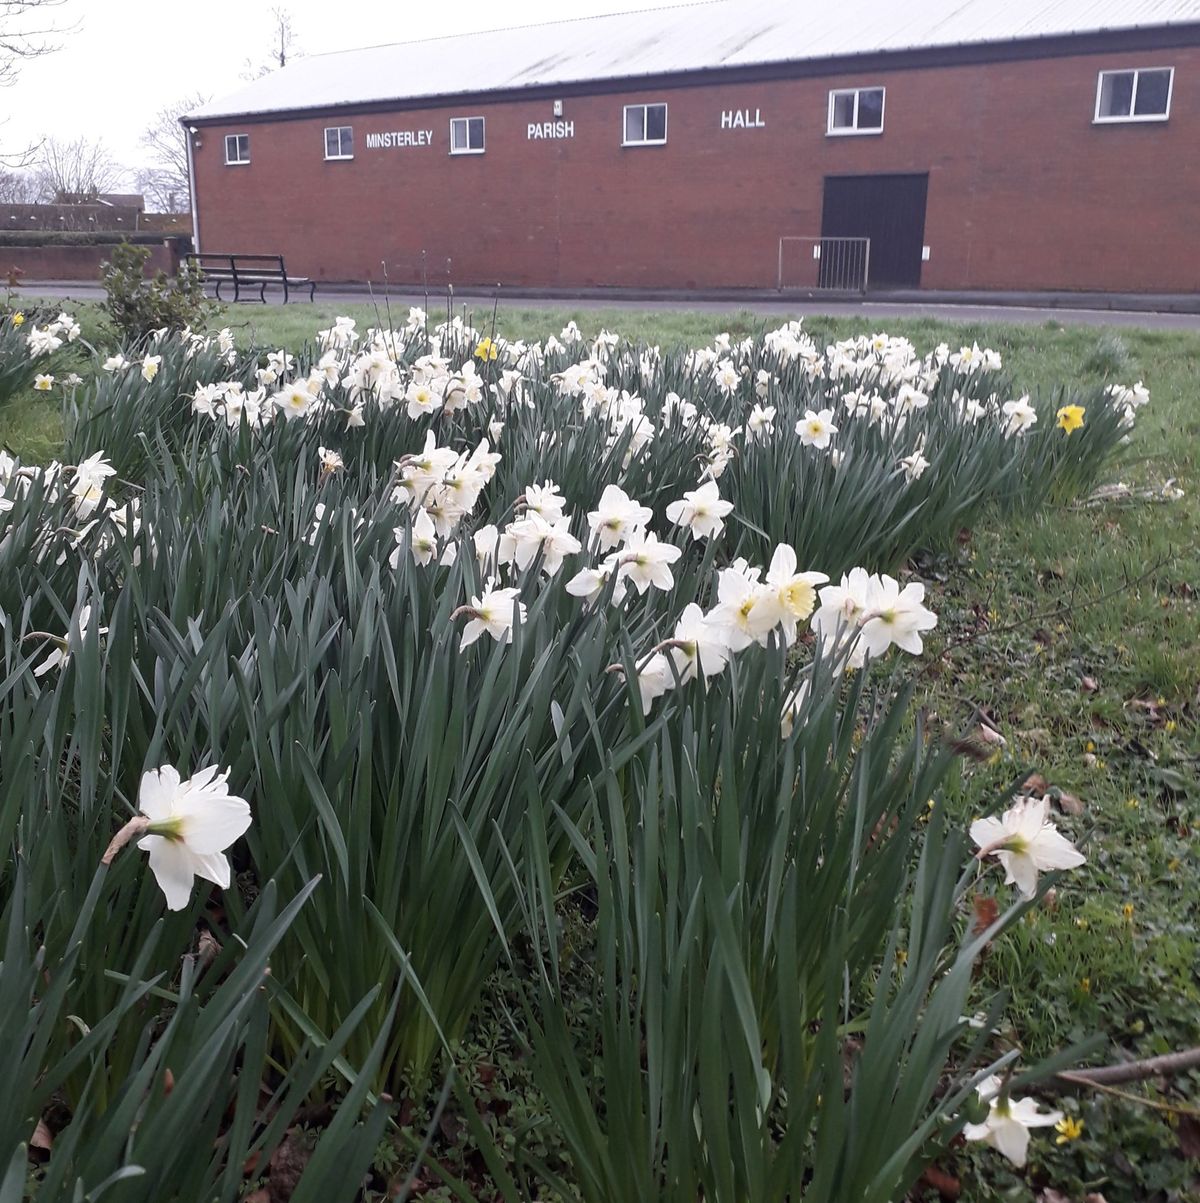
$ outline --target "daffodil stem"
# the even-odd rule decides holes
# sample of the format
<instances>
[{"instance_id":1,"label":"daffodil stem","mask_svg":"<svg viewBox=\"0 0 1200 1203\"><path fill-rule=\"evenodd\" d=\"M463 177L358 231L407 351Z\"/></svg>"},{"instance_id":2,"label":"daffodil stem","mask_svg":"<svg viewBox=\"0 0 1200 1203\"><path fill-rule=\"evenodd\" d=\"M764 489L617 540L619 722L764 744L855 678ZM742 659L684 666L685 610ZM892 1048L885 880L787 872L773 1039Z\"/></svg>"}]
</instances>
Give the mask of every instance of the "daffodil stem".
<instances>
[{"instance_id":1,"label":"daffodil stem","mask_svg":"<svg viewBox=\"0 0 1200 1203\"><path fill-rule=\"evenodd\" d=\"M145 816L138 815L128 821L113 838L101 859L101 863L106 866L110 865L122 848L138 835L145 831L151 825L151 820Z\"/></svg>"}]
</instances>

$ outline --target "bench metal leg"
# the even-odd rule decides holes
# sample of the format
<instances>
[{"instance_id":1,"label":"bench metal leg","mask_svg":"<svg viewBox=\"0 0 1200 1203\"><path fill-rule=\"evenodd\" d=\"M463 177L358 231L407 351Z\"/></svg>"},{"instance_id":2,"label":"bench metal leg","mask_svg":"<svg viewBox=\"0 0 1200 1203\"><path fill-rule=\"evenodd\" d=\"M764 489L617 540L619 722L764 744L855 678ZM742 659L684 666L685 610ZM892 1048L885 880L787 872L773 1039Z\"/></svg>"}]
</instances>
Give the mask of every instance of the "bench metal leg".
<instances>
[{"instance_id":1,"label":"bench metal leg","mask_svg":"<svg viewBox=\"0 0 1200 1203\"><path fill-rule=\"evenodd\" d=\"M310 292L310 303L315 303L315 281L309 284Z\"/></svg>"}]
</instances>

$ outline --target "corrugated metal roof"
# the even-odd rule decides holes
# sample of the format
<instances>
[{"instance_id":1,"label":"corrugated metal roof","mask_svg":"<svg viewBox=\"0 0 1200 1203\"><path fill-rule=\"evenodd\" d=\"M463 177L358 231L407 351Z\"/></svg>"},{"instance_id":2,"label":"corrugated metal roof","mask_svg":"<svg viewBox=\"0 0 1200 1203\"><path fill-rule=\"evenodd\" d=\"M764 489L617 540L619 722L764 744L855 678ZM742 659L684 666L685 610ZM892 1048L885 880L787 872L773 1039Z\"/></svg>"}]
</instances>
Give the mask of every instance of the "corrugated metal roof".
<instances>
[{"instance_id":1,"label":"corrugated metal roof","mask_svg":"<svg viewBox=\"0 0 1200 1203\"><path fill-rule=\"evenodd\" d=\"M318 55L300 60L194 112L197 119L504 90L888 52L1200 22L1200 0L835 0L709 0L700 3Z\"/></svg>"}]
</instances>

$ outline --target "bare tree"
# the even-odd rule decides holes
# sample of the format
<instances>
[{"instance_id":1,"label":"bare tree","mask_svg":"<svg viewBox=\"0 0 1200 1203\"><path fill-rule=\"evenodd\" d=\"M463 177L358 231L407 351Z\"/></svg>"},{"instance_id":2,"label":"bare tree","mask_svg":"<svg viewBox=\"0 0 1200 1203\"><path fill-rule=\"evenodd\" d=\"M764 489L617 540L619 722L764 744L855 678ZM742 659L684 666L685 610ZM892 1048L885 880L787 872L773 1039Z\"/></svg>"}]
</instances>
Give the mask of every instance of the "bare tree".
<instances>
[{"instance_id":1,"label":"bare tree","mask_svg":"<svg viewBox=\"0 0 1200 1203\"><path fill-rule=\"evenodd\" d=\"M52 202L79 203L94 201L99 194L114 190L120 186L124 172L112 159L102 142L91 142L81 138L70 141L48 140L41 146L37 161L37 169L42 199Z\"/></svg>"},{"instance_id":2,"label":"bare tree","mask_svg":"<svg viewBox=\"0 0 1200 1203\"><path fill-rule=\"evenodd\" d=\"M190 191L186 176L182 181L172 172L159 169L144 169L135 174L136 189L145 199L147 212L174 214L187 214L190 209Z\"/></svg>"},{"instance_id":3,"label":"bare tree","mask_svg":"<svg viewBox=\"0 0 1200 1203\"><path fill-rule=\"evenodd\" d=\"M150 163L138 176L138 188L156 210L164 212L186 212L189 207L189 188L187 134L179 119L203 105L208 98L202 93L195 93L160 109L142 135L141 141Z\"/></svg>"},{"instance_id":4,"label":"bare tree","mask_svg":"<svg viewBox=\"0 0 1200 1203\"><path fill-rule=\"evenodd\" d=\"M284 66L292 59L302 55L290 12L286 8L276 7L271 10L272 29L269 56L265 61L245 60L242 78L249 80L260 78Z\"/></svg>"},{"instance_id":5,"label":"bare tree","mask_svg":"<svg viewBox=\"0 0 1200 1203\"><path fill-rule=\"evenodd\" d=\"M59 7L67 0L0 0L0 87L9 86L15 83L23 61L45 55L57 49L57 44L50 39L67 31L55 25L49 11ZM32 160L37 148L29 145L19 149L6 148L0 145L0 165L8 167L26 167ZM8 122L6 118L0 121L0 127Z\"/></svg>"},{"instance_id":6,"label":"bare tree","mask_svg":"<svg viewBox=\"0 0 1200 1203\"><path fill-rule=\"evenodd\" d=\"M22 204L37 203L40 191L40 183L32 173L0 167L0 204Z\"/></svg>"},{"instance_id":7,"label":"bare tree","mask_svg":"<svg viewBox=\"0 0 1200 1203\"><path fill-rule=\"evenodd\" d=\"M57 48L56 44L47 40L65 31L55 25L49 15L49 10L60 7L66 0L0 0L0 86L12 84L15 80L22 60L42 56Z\"/></svg>"}]
</instances>

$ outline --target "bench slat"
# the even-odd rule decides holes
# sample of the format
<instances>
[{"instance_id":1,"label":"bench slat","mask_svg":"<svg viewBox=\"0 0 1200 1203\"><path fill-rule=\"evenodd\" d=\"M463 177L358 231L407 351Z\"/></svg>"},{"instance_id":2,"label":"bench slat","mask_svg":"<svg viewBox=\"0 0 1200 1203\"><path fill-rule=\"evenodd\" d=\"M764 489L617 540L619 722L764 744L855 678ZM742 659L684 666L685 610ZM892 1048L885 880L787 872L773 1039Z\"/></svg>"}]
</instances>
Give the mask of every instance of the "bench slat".
<instances>
[{"instance_id":1,"label":"bench slat","mask_svg":"<svg viewBox=\"0 0 1200 1203\"><path fill-rule=\"evenodd\" d=\"M235 302L240 300L240 290L242 285L258 290L260 302L266 303L265 290L268 285L279 284L283 287L286 305L290 287L308 287L311 301L315 301L315 282L307 277L287 276L283 255L247 255L216 253L198 253L187 256L188 262L200 270L204 278L216 284L216 292L219 300L221 284L233 282Z\"/></svg>"}]
</instances>

